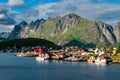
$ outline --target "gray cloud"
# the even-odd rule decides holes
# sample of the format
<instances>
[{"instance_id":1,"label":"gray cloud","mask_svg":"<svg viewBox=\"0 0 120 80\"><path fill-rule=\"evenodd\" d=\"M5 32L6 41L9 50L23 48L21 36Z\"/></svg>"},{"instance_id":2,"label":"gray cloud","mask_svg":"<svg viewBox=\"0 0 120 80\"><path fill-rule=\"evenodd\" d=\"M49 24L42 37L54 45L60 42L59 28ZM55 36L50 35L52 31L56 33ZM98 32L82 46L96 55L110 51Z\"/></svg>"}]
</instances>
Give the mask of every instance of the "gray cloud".
<instances>
[{"instance_id":1,"label":"gray cloud","mask_svg":"<svg viewBox=\"0 0 120 80\"><path fill-rule=\"evenodd\" d=\"M28 22L30 22L38 19L42 17L39 17L39 11L31 8L32 9L28 9L26 12L22 13L13 13L15 14L11 16L14 16L15 21L18 23L19 23L24 20Z\"/></svg>"},{"instance_id":2,"label":"gray cloud","mask_svg":"<svg viewBox=\"0 0 120 80\"><path fill-rule=\"evenodd\" d=\"M16 22L11 18L7 15L7 14L9 10L9 9L4 6L3 8L3 5L0 5L1 6L0 11L0 24L8 25L9 24L14 24Z\"/></svg>"},{"instance_id":3,"label":"gray cloud","mask_svg":"<svg viewBox=\"0 0 120 80\"><path fill-rule=\"evenodd\" d=\"M14 25L4 25L0 24L0 33L3 32L8 32L12 31L12 30L14 27Z\"/></svg>"},{"instance_id":4,"label":"gray cloud","mask_svg":"<svg viewBox=\"0 0 120 80\"><path fill-rule=\"evenodd\" d=\"M56 3L51 3L49 4L43 4L45 5L41 4L39 8L37 7L33 7L26 10L25 12L21 13L13 13L15 14L11 16L14 16L15 21L18 23L22 21L23 20L27 21L28 22L34 21L41 18L46 18L50 16L46 14L52 12L52 10L50 9L48 9L54 5L56 5Z\"/></svg>"},{"instance_id":5,"label":"gray cloud","mask_svg":"<svg viewBox=\"0 0 120 80\"><path fill-rule=\"evenodd\" d=\"M9 25L16 23L15 22L12 18L8 17L8 15L4 13L1 13L0 16L0 24Z\"/></svg>"},{"instance_id":6,"label":"gray cloud","mask_svg":"<svg viewBox=\"0 0 120 80\"><path fill-rule=\"evenodd\" d=\"M6 31L4 32L8 31L6 32L11 31L12 28L15 23L14 19L10 16L7 14L10 13L10 8L6 5L1 3L0 6L0 32L2 32Z\"/></svg>"},{"instance_id":7,"label":"gray cloud","mask_svg":"<svg viewBox=\"0 0 120 80\"><path fill-rule=\"evenodd\" d=\"M19 8L24 7L25 7L25 4L23 0L9 0L8 5L14 7L19 7L17 8L21 7Z\"/></svg>"},{"instance_id":8,"label":"gray cloud","mask_svg":"<svg viewBox=\"0 0 120 80\"><path fill-rule=\"evenodd\" d=\"M108 12L105 12L101 14L96 19L100 20L104 18L104 20L109 20L109 19L120 19L120 10L116 10L116 11L108 11ZM105 18L104 18L105 17Z\"/></svg>"}]
</instances>

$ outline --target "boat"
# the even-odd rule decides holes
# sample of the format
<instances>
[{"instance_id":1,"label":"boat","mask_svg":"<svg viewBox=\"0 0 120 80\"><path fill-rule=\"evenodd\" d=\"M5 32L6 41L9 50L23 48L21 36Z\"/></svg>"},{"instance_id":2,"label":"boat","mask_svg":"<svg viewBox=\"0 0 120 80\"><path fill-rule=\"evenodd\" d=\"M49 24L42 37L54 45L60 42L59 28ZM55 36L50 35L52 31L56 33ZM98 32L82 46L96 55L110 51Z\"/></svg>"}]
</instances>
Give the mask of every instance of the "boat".
<instances>
[{"instance_id":1,"label":"boat","mask_svg":"<svg viewBox=\"0 0 120 80\"><path fill-rule=\"evenodd\" d=\"M45 60L44 57L36 57L37 62L38 61L42 61Z\"/></svg>"},{"instance_id":2,"label":"boat","mask_svg":"<svg viewBox=\"0 0 120 80\"><path fill-rule=\"evenodd\" d=\"M36 56L36 60L39 61L48 60L49 59L49 55L47 54L40 54L37 58Z\"/></svg>"},{"instance_id":3,"label":"boat","mask_svg":"<svg viewBox=\"0 0 120 80\"><path fill-rule=\"evenodd\" d=\"M95 63L96 64L107 64L106 60L97 60L96 58Z\"/></svg>"},{"instance_id":4,"label":"boat","mask_svg":"<svg viewBox=\"0 0 120 80\"><path fill-rule=\"evenodd\" d=\"M105 56L101 55L102 56L98 56L96 60L95 58L95 63L100 64L108 64L112 62L112 60L109 56Z\"/></svg>"},{"instance_id":5,"label":"boat","mask_svg":"<svg viewBox=\"0 0 120 80\"><path fill-rule=\"evenodd\" d=\"M37 58L36 56L36 61L42 61L46 59L42 56L38 56Z\"/></svg>"},{"instance_id":6,"label":"boat","mask_svg":"<svg viewBox=\"0 0 120 80\"><path fill-rule=\"evenodd\" d=\"M95 59L95 64L107 64L107 60L105 58L97 57L97 59Z\"/></svg>"},{"instance_id":7,"label":"boat","mask_svg":"<svg viewBox=\"0 0 120 80\"><path fill-rule=\"evenodd\" d=\"M20 53L16 53L15 56L21 57L25 55L25 53L24 55L21 51Z\"/></svg>"}]
</instances>

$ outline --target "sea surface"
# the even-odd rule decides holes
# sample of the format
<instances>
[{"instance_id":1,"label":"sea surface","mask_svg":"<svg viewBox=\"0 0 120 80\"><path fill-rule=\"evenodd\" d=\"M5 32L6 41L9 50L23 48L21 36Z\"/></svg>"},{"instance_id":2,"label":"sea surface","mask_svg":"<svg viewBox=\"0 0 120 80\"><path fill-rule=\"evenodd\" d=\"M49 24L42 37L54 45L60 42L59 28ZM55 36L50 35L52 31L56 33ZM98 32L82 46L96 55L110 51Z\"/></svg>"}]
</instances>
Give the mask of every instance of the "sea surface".
<instances>
[{"instance_id":1,"label":"sea surface","mask_svg":"<svg viewBox=\"0 0 120 80\"><path fill-rule=\"evenodd\" d=\"M86 62L75 62L57 61L36 61L36 59L32 57L33 58L27 57L17 57L12 54L14 53L0 53L0 80L120 80L120 65L115 65L111 64L107 65L102 65L90 64Z\"/></svg>"}]
</instances>

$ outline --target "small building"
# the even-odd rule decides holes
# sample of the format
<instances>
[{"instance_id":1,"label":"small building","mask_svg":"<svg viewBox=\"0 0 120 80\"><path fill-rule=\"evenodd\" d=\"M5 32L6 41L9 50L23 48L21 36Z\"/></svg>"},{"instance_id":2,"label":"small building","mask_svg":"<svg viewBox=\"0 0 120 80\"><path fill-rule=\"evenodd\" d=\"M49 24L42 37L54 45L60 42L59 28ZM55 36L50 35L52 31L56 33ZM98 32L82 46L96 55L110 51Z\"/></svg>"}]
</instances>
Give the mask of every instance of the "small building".
<instances>
[{"instance_id":1,"label":"small building","mask_svg":"<svg viewBox=\"0 0 120 80\"><path fill-rule=\"evenodd\" d=\"M33 52L34 54L35 52L39 54L45 53L49 53L49 50L46 48L37 48L39 49L34 49Z\"/></svg>"}]
</instances>

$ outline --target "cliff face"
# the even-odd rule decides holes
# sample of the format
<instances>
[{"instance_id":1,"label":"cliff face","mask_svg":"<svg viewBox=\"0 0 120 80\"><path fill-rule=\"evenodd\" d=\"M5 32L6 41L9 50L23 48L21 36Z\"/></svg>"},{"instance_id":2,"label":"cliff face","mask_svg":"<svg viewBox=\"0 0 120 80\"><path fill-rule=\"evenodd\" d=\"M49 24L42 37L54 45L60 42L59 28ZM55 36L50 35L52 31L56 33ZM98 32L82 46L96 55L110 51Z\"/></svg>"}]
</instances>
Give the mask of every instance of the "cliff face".
<instances>
[{"instance_id":1,"label":"cliff face","mask_svg":"<svg viewBox=\"0 0 120 80\"><path fill-rule=\"evenodd\" d=\"M114 33L116 37L117 42L120 43L120 22L119 22L115 25L114 29Z\"/></svg>"},{"instance_id":2,"label":"cliff face","mask_svg":"<svg viewBox=\"0 0 120 80\"><path fill-rule=\"evenodd\" d=\"M101 32L102 30L101 34L106 38L107 42L111 43L112 44L114 44L116 42L116 38L113 32L113 27L108 24L106 24L102 22L98 22L98 24L100 28ZM107 44L108 44L109 43L107 43Z\"/></svg>"},{"instance_id":3,"label":"cliff face","mask_svg":"<svg viewBox=\"0 0 120 80\"><path fill-rule=\"evenodd\" d=\"M102 22L94 22L80 17L80 16L73 14L69 14L62 17L57 17L50 19L49 19L45 21L44 19L36 20L35 22L31 22L30 24L25 23L25 22L21 24L16 25L14 29L9 36L9 38L13 39L18 38L23 38L30 37L41 38L49 40L57 44L62 45L67 45L84 46L88 46L92 45L93 47L98 46L108 45L113 44L116 42L116 38L118 42L118 39L116 34L120 31L115 32L117 31L111 26ZM78 43L75 45L76 41ZM81 43L83 44L78 44ZM114 34L113 32L114 30ZM23 24L25 25L22 25Z\"/></svg>"},{"instance_id":4,"label":"cliff face","mask_svg":"<svg viewBox=\"0 0 120 80\"><path fill-rule=\"evenodd\" d=\"M21 38L21 36L20 35L22 30L25 29L25 28L27 24L27 22L23 21L17 25L16 24L13 30L8 37L10 39L14 39Z\"/></svg>"},{"instance_id":5,"label":"cliff face","mask_svg":"<svg viewBox=\"0 0 120 80\"><path fill-rule=\"evenodd\" d=\"M23 21L19 24L17 26L16 24L13 30L8 37L10 39L15 39L22 38L26 38L30 36L28 35L36 34L36 30L46 21L43 19L38 20L40 19L36 20L35 22L31 22L29 25L27 22Z\"/></svg>"}]
</instances>

